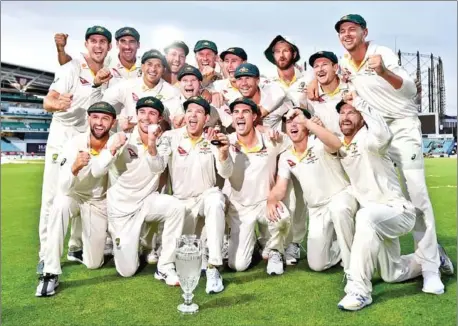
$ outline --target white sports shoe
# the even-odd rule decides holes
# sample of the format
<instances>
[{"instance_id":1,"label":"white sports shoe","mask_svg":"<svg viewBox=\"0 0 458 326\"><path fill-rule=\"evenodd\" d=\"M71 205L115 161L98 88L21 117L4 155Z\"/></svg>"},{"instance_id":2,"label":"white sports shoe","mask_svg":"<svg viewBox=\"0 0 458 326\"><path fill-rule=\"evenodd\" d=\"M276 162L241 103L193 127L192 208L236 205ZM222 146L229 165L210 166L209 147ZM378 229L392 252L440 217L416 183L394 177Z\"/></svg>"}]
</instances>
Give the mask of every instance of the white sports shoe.
<instances>
[{"instance_id":1,"label":"white sports shoe","mask_svg":"<svg viewBox=\"0 0 458 326\"><path fill-rule=\"evenodd\" d=\"M146 258L146 262L149 264L157 264L159 257L157 253L156 254L156 250L152 249L149 254L148 254Z\"/></svg>"},{"instance_id":2,"label":"white sports shoe","mask_svg":"<svg viewBox=\"0 0 458 326\"><path fill-rule=\"evenodd\" d=\"M206 279L207 277L206 286L206 292L207 294L211 294L218 293L224 290L224 287L222 277L219 272L217 268L213 267L214 268L207 268L206 273Z\"/></svg>"},{"instance_id":3,"label":"white sports shoe","mask_svg":"<svg viewBox=\"0 0 458 326\"><path fill-rule=\"evenodd\" d=\"M296 265L298 262L300 258L300 248L299 244L295 243L290 243L286 249L285 251L285 255L286 265Z\"/></svg>"},{"instance_id":4,"label":"white sports shoe","mask_svg":"<svg viewBox=\"0 0 458 326\"><path fill-rule=\"evenodd\" d=\"M372 303L372 299L370 295L366 297L360 294L356 293L348 293L338 304L338 308L343 309L341 310L355 311L360 310L366 306L370 305Z\"/></svg>"},{"instance_id":5,"label":"white sports shoe","mask_svg":"<svg viewBox=\"0 0 458 326\"><path fill-rule=\"evenodd\" d=\"M440 278L440 273L438 272L424 272L422 273L423 277L423 286L422 291L426 293L429 293L439 295L444 293L444 286Z\"/></svg>"},{"instance_id":6,"label":"white sports shoe","mask_svg":"<svg viewBox=\"0 0 458 326\"><path fill-rule=\"evenodd\" d=\"M440 256L440 263L441 263L440 267L440 271L442 274L449 275L453 275L454 273L454 268L453 264L450 259L446 253L444 249L441 245L438 245L438 248Z\"/></svg>"},{"instance_id":7,"label":"white sports shoe","mask_svg":"<svg viewBox=\"0 0 458 326\"><path fill-rule=\"evenodd\" d=\"M284 270L283 265L283 259L281 254L276 250L271 250L269 254L267 268L267 273L270 275L279 275L283 274Z\"/></svg>"},{"instance_id":8,"label":"white sports shoe","mask_svg":"<svg viewBox=\"0 0 458 326\"><path fill-rule=\"evenodd\" d=\"M58 279L58 275L50 274L43 274L45 275L40 275L39 279L39 283L37 287L35 296L40 297L42 297L51 296L55 294L55 289L58 287L59 283Z\"/></svg>"},{"instance_id":9,"label":"white sports shoe","mask_svg":"<svg viewBox=\"0 0 458 326\"><path fill-rule=\"evenodd\" d=\"M157 270L154 275L155 279L162 281L164 281L167 285L172 286L179 286L180 284L178 276L174 267L169 267L171 268L166 269L163 271Z\"/></svg>"}]
</instances>

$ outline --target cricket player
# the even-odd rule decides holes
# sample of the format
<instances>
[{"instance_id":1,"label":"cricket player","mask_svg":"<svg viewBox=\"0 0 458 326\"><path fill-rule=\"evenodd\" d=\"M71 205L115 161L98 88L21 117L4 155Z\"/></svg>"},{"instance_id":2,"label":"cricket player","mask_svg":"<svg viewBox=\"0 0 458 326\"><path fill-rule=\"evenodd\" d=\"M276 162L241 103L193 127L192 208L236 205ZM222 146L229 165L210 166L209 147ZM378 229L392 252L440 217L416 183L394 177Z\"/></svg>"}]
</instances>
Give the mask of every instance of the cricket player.
<instances>
[{"instance_id":1,"label":"cricket player","mask_svg":"<svg viewBox=\"0 0 458 326\"><path fill-rule=\"evenodd\" d=\"M189 49L187 45L182 41L174 41L164 49L165 57L170 68L170 70L167 70L164 75L164 79L169 83L174 86L179 86L178 79L178 72L185 66L186 62L186 58L189 53Z\"/></svg>"},{"instance_id":2,"label":"cricket player","mask_svg":"<svg viewBox=\"0 0 458 326\"><path fill-rule=\"evenodd\" d=\"M216 72L216 67L218 55L218 50L216 45L214 42L207 40L200 40L196 42L194 49L195 56L198 67L201 72L203 76L202 87L205 88L212 87L212 84L214 81L223 79L222 75Z\"/></svg>"},{"instance_id":3,"label":"cricket player","mask_svg":"<svg viewBox=\"0 0 458 326\"><path fill-rule=\"evenodd\" d=\"M168 154L168 164L172 187L173 196L177 198L186 206L188 215L187 220L189 225L184 229L184 234L195 234L198 220L204 219L206 231L206 243L209 253L208 258L206 293L218 293L224 289L222 278L218 270L223 264L222 254L223 240L225 228L225 198L222 192L216 185L216 173L226 179L231 176L233 167L232 159L229 155L229 142L227 136L221 133L215 133L205 136L204 127L210 118L210 104L203 98L199 96L191 96L184 103L186 126L181 128L165 132L161 137L159 152ZM216 146L210 143L211 140L217 140L220 144Z\"/></svg>"},{"instance_id":4,"label":"cricket player","mask_svg":"<svg viewBox=\"0 0 458 326\"><path fill-rule=\"evenodd\" d=\"M160 131L160 127L155 131L150 129L159 123L165 108L161 101L157 98L149 96L141 98L136 104L138 125L129 133L120 132L112 136L108 144L108 148L101 153L93 170L94 176L104 175L109 171L109 177L110 187L107 192L108 228L113 240L114 246L113 251L116 268L119 274L124 277L133 276L137 270L139 265L138 251L139 247L140 233L143 223L153 223L164 222L164 227L162 235L162 250L154 277L171 286L180 285L174 263L175 240L182 235L185 218L185 207L183 203L171 196L157 193L160 175L165 169L166 165L158 153L156 141Z\"/></svg>"},{"instance_id":5,"label":"cricket player","mask_svg":"<svg viewBox=\"0 0 458 326\"><path fill-rule=\"evenodd\" d=\"M140 98L148 96L153 96L160 99L165 108L163 118L168 124L173 126L172 123L174 116L184 114L183 109L179 99L180 91L162 79L165 70L168 66L166 59L159 51L153 49L144 53L141 60L142 66L142 76L131 80L124 81L110 88L102 95L100 86L107 82L111 79L111 75L107 70L103 70L98 73L94 80L93 91L91 95L91 101L103 100L113 105L122 104L123 107L118 118L128 119L130 129L137 123L136 116L136 103Z\"/></svg>"},{"instance_id":6,"label":"cricket player","mask_svg":"<svg viewBox=\"0 0 458 326\"><path fill-rule=\"evenodd\" d=\"M340 136L341 132L339 124L339 114L336 112L335 107L341 100L344 93L349 91L349 85L340 78L337 73L339 68L337 56L333 52L325 51L319 51L311 56L309 59L309 64L313 69L318 85L318 99L313 101L308 100L307 107L310 112L321 120L327 129Z\"/></svg>"},{"instance_id":7,"label":"cricket player","mask_svg":"<svg viewBox=\"0 0 458 326\"><path fill-rule=\"evenodd\" d=\"M87 120L87 110L90 104L91 87L95 73L102 69L104 61L111 46L112 35L107 29L101 26L92 26L86 30L85 36L88 53L81 56L81 58L73 59L59 69L44 101L43 106L46 111L53 113L45 156L45 166L43 179L39 229L40 246L39 261L37 268L37 274L43 274L44 255L46 251L47 231L48 218L54 197L56 193L56 185L58 181L59 165L61 163L63 146L67 141L80 133L86 132L88 127ZM82 245L79 238L80 230L75 230L75 237L70 239L68 259L74 261L80 261L79 258Z\"/></svg>"},{"instance_id":8,"label":"cricket player","mask_svg":"<svg viewBox=\"0 0 458 326\"><path fill-rule=\"evenodd\" d=\"M110 71L112 78L109 83L108 88L123 80L132 79L141 76L140 64L137 63L137 52L140 47L140 34L134 27L122 27L116 31L115 35L116 45L119 51L117 56L113 58L109 56L106 57L104 65ZM65 47L67 42L68 34L59 33L55 35L55 41L58 54L58 60L60 65L63 65L72 60L72 57L65 52Z\"/></svg>"},{"instance_id":9,"label":"cricket player","mask_svg":"<svg viewBox=\"0 0 458 326\"><path fill-rule=\"evenodd\" d=\"M401 256L400 249L399 237L411 231L415 224L416 214L415 207L403 195L394 166L388 154L388 150L393 136L383 117L366 102L354 92L345 96L345 102L341 101L336 107L340 115L340 123L343 136L341 145L330 149L335 152L340 159L352 185L353 192L361 207L356 216L355 234L351 251L350 271L345 289L346 295L339 303L338 308L346 310L359 310L372 303L371 293L372 289L371 280L376 267L385 282L400 282L417 277L421 274L422 269L414 254ZM336 135L335 143L339 143Z\"/></svg>"},{"instance_id":10,"label":"cricket player","mask_svg":"<svg viewBox=\"0 0 458 326\"><path fill-rule=\"evenodd\" d=\"M285 101L286 95L283 89L277 85L271 84L260 85L260 75L258 67L249 63L245 63L238 66L234 74L236 81L237 88L243 97L249 98L256 103L260 112L260 120L262 120L262 124L274 130L281 131L282 129L282 117L291 107Z\"/></svg>"},{"instance_id":11,"label":"cricket player","mask_svg":"<svg viewBox=\"0 0 458 326\"><path fill-rule=\"evenodd\" d=\"M64 240L70 219L80 215L82 222L82 241L84 252L80 252L79 259L90 269L97 269L103 264L107 225L106 196L108 181L107 176L94 177L91 171L92 160L106 145L109 138L110 130L116 121L116 111L109 103L100 102L92 105L87 109L90 131L78 134L65 143L63 155L59 165L59 175L56 193L48 218L47 239L43 272L39 279L39 284L36 291L36 296L51 296L55 294L55 288L59 285L58 278L62 273L60 262L64 247Z\"/></svg>"},{"instance_id":12,"label":"cricket player","mask_svg":"<svg viewBox=\"0 0 458 326\"><path fill-rule=\"evenodd\" d=\"M351 14L343 17L336 23L335 29L343 46L348 52L340 62L341 67L345 72L354 88L362 98L384 118L393 136L388 153L399 170L402 182L406 184L407 195L415 206L422 211L423 221L417 221L413 233L417 246L415 253L422 266L422 273L424 281L423 292L438 294L444 293L444 286L440 278L439 269L442 265L441 271L446 274L453 274L453 265L440 260L442 248L438 247L434 215L425 180L422 141L421 124L418 115L418 105L414 103L413 99L417 93L415 82L399 64L397 55L390 49L365 40L368 34L366 21L359 15Z\"/></svg>"},{"instance_id":13,"label":"cricket player","mask_svg":"<svg viewBox=\"0 0 458 326\"><path fill-rule=\"evenodd\" d=\"M307 74L302 72L296 64L300 59L300 53L298 48L293 41L286 38L280 35L277 35L264 52L265 57L273 64L277 67L277 73L275 77L265 80L264 83L273 83L282 87L286 93L289 100L291 100L293 105L296 106L305 108L307 103L306 88L307 85L313 78Z\"/></svg>"},{"instance_id":14,"label":"cricket player","mask_svg":"<svg viewBox=\"0 0 458 326\"><path fill-rule=\"evenodd\" d=\"M279 202L283 200L287 194L288 184L292 174L297 178L303 191L304 201L308 203L309 215L307 246L307 258L309 267L315 271L323 271L337 264L342 260L345 273L349 274L351 248L353 240L354 228L354 219L358 206L356 200L351 194L349 182L339 160L327 152L325 148L340 148L340 142L330 131L320 125L318 121L305 109L295 108L303 112L307 119L301 119L297 116L288 119L289 112L285 116L287 133L293 143L292 147L280 155L278 166L277 180L269 196L268 203L268 211L271 217L278 215Z\"/></svg>"},{"instance_id":15,"label":"cricket player","mask_svg":"<svg viewBox=\"0 0 458 326\"><path fill-rule=\"evenodd\" d=\"M255 231L256 223L267 225L271 235L266 245L268 255L267 274L272 275L281 275L284 271L283 264L284 242L290 228L290 218L288 210L285 205L281 204L281 212L280 217L270 218L267 211L267 199L271 188L275 182L275 174L277 166L277 156L291 144L283 133L277 142L273 142L265 135L254 128L254 124L260 114L259 108L251 99L241 97L230 104L230 108L233 114L233 124L236 131L228 136L231 144L230 154L234 163L232 175L228 180L230 185L228 196L230 202L227 214L231 228L229 243L229 256L228 263L229 267L237 271L245 271L251 263L256 242Z\"/></svg>"}]
</instances>

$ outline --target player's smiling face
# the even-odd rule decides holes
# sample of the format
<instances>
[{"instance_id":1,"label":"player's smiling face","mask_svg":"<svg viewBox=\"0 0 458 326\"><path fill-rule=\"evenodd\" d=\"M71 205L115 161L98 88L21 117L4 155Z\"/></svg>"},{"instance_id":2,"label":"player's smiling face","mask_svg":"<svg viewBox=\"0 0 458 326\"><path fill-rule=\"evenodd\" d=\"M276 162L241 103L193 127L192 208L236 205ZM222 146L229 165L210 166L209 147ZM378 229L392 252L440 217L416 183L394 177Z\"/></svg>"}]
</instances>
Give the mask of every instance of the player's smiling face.
<instances>
[{"instance_id":1,"label":"player's smiling face","mask_svg":"<svg viewBox=\"0 0 458 326\"><path fill-rule=\"evenodd\" d=\"M134 37L130 36L123 36L117 41L117 45L119 50L119 56L124 60L130 62L136 61L136 56L138 48L139 50L140 44Z\"/></svg>"},{"instance_id":2,"label":"player's smiling face","mask_svg":"<svg viewBox=\"0 0 458 326\"><path fill-rule=\"evenodd\" d=\"M100 64L104 62L106 56L107 56L108 52L111 48L111 44L105 36L99 35L90 35L85 44L88 51L89 57L95 62Z\"/></svg>"},{"instance_id":3,"label":"player's smiling face","mask_svg":"<svg viewBox=\"0 0 458 326\"><path fill-rule=\"evenodd\" d=\"M319 58L315 60L314 65L313 67L316 78L321 85L327 85L333 81L336 77L337 69L338 69L338 65L333 63L332 61L326 58Z\"/></svg>"},{"instance_id":4,"label":"player's smiling face","mask_svg":"<svg viewBox=\"0 0 458 326\"><path fill-rule=\"evenodd\" d=\"M288 42L278 41L273 48L273 53L274 59L278 68L285 70L291 67L294 63L295 54L290 44L286 43Z\"/></svg>"},{"instance_id":5,"label":"player's smiling face","mask_svg":"<svg viewBox=\"0 0 458 326\"><path fill-rule=\"evenodd\" d=\"M144 107L137 110L137 119L139 128L142 132L147 134L148 132L148 126L151 124L158 124L162 119L162 118L158 110L148 107Z\"/></svg>"},{"instance_id":6,"label":"player's smiling face","mask_svg":"<svg viewBox=\"0 0 458 326\"><path fill-rule=\"evenodd\" d=\"M202 71L205 66L209 66L215 69L216 65L217 56L212 50L208 49L202 49L196 53L196 60L198 64L199 70Z\"/></svg>"},{"instance_id":7,"label":"player's smiling face","mask_svg":"<svg viewBox=\"0 0 458 326\"><path fill-rule=\"evenodd\" d=\"M147 60L143 65L142 63L142 74L146 85L156 85L162 77L164 71L164 67L161 60L156 58L152 58Z\"/></svg>"},{"instance_id":8,"label":"player's smiling face","mask_svg":"<svg viewBox=\"0 0 458 326\"><path fill-rule=\"evenodd\" d=\"M363 29L360 25L350 22L346 22L341 24L339 31L339 38L341 43L347 51L352 51L362 44L364 44L368 31L367 29Z\"/></svg>"},{"instance_id":9,"label":"player's smiling face","mask_svg":"<svg viewBox=\"0 0 458 326\"><path fill-rule=\"evenodd\" d=\"M286 132L294 144L295 143L302 142L307 136L308 138L308 129L304 126L303 125L298 123L299 119L298 115L294 119L290 119L286 121Z\"/></svg>"},{"instance_id":10,"label":"player's smiling face","mask_svg":"<svg viewBox=\"0 0 458 326\"><path fill-rule=\"evenodd\" d=\"M192 75L186 75L181 78L180 83L180 89L183 95L187 98L198 95L200 88L200 82L198 78L196 76Z\"/></svg>"},{"instance_id":11,"label":"player's smiling face","mask_svg":"<svg viewBox=\"0 0 458 326\"><path fill-rule=\"evenodd\" d=\"M360 113L352 106L348 104L346 104L341 107L339 117L339 122L340 128L344 136L351 136L356 134L364 125L364 121Z\"/></svg>"},{"instance_id":12,"label":"player's smiling face","mask_svg":"<svg viewBox=\"0 0 458 326\"><path fill-rule=\"evenodd\" d=\"M252 98L256 93L258 89L259 79L254 77L248 76L243 76L236 79L236 83L237 87L242 95L246 97Z\"/></svg>"},{"instance_id":13,"label":"player's smiling face","mask_svg":"<svg viewBox=\"0 0 458 326\"><path fill-rule=\"evenodd\" d=\"M101 139L108 135L115 121L116 121L111 115L103 113L91 113L89 116L89 123L91 134L97 139Z\"/></svg>"},{"instance_id":14,"label":"player's smiling face","mask_svg":"<svg viewBox=\"0 0 458 326\"><path fill-rule=\"evenodd\" d=\"M209 118L209 116L205 113L205 109L201 106L195 103L190 103L187 108L185 115L186 127L189 134L195 136L199 136L203 133L203 129Z\"/></svg>"},{"instance_id":15,"label":"player's smiling face","mask_svg":"<svg viewBox=\"0 0 458 326\"><path fill-rule=\"evenodd\" d=\"M250 106L246 104L240 103L235 106L232 114L233 122L233 126L237 134L241 136L245 136L249 134L254 127L254 123L257 118L257 114L255 114Z\"/></svg>"},{"instance_id":16,"label":"player's smiling face","mask_svg":"<svg viewBox=\"0 0 458 326\"><path fill-rule=\"evenodd\" d=\"M226 54L224 58L223 64L223 68L229 77L232 82L236 81L235 80L234 74L237 67L244 62L241 58L233 54Z\"/></svg>"},{"instance_id":17,"label":"player's smiling face","mask_svg":"<svg viewBox=\"0 0 458 326\"><path fill-rule=\"evenodd\" d=\"M172 73L176 74L185 64L186 57L184 49L180 48L170 48L166 54L166 59L170 67Z\"/></svg>"}]
</instances>

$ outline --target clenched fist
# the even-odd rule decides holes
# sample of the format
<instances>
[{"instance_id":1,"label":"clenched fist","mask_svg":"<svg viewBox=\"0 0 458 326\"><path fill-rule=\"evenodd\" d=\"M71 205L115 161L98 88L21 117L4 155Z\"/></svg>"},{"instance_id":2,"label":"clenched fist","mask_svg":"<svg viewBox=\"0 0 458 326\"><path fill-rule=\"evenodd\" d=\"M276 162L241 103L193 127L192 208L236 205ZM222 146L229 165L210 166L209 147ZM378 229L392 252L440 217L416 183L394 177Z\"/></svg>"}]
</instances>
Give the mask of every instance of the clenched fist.
<instances>
[{"instance_id":1,"label":"clenched fist","mask_svg":"<svg viewBox=\"0 0 458 326\"><path fill-rule=\"evenodd\" d=\"M125 133L121 131L112 136L113 138L113 140L110 147L110 152L111 150L112 155L115 155L116 151L120 149L126 142L127 141L127 137Z\"/></svg>"},{"instance_id":2,"label":"clenched fist","mask_svg":"<svg viewBox=\"0 0 458 326\"><path fill-rule=\"evenodd\" d=\"M108 82L112 77L112 75L108 68L104 68L100 70L99 70L96 75L94 79L94 86L98 87L99 86L103 84Z\"/></svg>"},{"instance_id":3,"label":"clenched fist","mask_svg":"<svg viewBox=\"0 0 458 326\"><path fill-rule=\"evenodd\" d=\"M87 152L83 151L79 151L75 161L73 164L72 169L72 173L76 176L81 169L88 165L88 164L90 160L90 154Z\"/></svg>"},{"instance_id":4,"label":"clenched fist","mask_svg":"<svg viewBox=\"0 0 458 326\"><path fill-rule=\"evenodd\" d=\"M374 55L370 55L368 58L368 68L373 69L378 75L382 75L386 70L386 68L383 62L382 56L378 54Z\"/></svg>"},{"instance_id":5,"label":"clenched fist","mask_svg":"<svg viewBox=\"0 0 458 326\"><path fill-rule=\"evenodd\" d=\"M54 36L55 42L58 52L63 52L67 43L68 34L58 33Z\"/></svg>"},{"instance_id":6,"label":"clenched fist","mask_svg":"<svg viewBox=\"0 0 458 326\"><path fill-rule=\"evenodd\" d=\"M57 111L66 111L70 108L73 97L73 95L68 93L62 93L64 94L60 94L57 100Z\"/></svg>"}]
</instances>

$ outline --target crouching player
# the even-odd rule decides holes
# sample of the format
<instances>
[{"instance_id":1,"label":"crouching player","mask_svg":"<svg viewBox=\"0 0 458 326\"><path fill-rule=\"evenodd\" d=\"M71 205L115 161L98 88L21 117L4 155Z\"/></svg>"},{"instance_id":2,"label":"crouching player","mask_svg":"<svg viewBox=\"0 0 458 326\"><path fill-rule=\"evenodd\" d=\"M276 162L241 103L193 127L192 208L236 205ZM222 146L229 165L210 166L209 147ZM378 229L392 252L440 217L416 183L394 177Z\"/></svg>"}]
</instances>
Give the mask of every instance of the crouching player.
<instances>
[{"instance_id":1,"label":"crouching player","mask_svg":"<svg viewBox=\"0 0 458 326\"><path fill-rule=\"evenodd\" d=\"M116 111L111 105L105 102L99 102L91 105L88 109L90 131L77 135L66 144L63 158L60 164L59 179L57 187L58 192L53 202L48 221L48 238L45 252L43 273L39 279L36 296L50 296L55 294L55 289L58 285L58 276L62 273L60 262L64 247L64 239L67 231L70 218L81 217L82 225L82 239L84 251L78 259L90 269L99 268L103 263L107 224L106 198L107 184L107 175L94 176L91 171L95 159L106 145L109 138L110 130L116 122Z\"/></svg>"},{"instance_id":2,"label":"crouching player","mask_svg":"<svg viewBox=\"0 0 458 326\"><path fill-rule=\"evenodd\" d=\"M139 257L138 253L140 234L143 223L152 223L165 222L162 237L163 250L159 259L155 279L162 280L171 286L180 285L174 263L174 256L176 244L176 239L182 235L185 216L185 207L180 201L168 195L158 194L158 188L160 175L166 167L162 159L158 159L156 141L160 132L160 128L153 132L149 127L160 122L164 111L164 107L161 101L154 97L143 97L136 103L137 119L138 123L133 129L131 133L126 134L122 132L113 135L108 142L108 148L100 154L97 164L93 169L94 175L104 175L109 171L109 178L110 186L107 192L108 229L114 244L113 252L116 269L121 276L128 277L133 276L139 267Z\"/></svg>"},{"instance_id":3,"label":"crouching player","mask_svg":"<svg viewBox=\"0 0 458 326\"><path fill-rule=\"evenodd\" d=\"M227 213L231 229L229 244L229 253L228 266L237 271L245 271L251 263L256 240L255 233L256 222L268 226L271 236L267 243L265 248L268 253L267 273L279 275L284 273L283 259L285 239L288 234L291 222L290 216L286 206L282 205L282 213L279 217L269 218L267 211L267 199L271 188L274 184L277 165L277 156L288 147L289 143L287 137L281 133L277 141L271 141L268 136L255 129L254 124L261 113L258 106L249 98L239 98L230 104L235 132L229 135L231 147L229 152L234 163L233 172L229 180L229 198L230 202Z\"/></svg>"},{"instance_id":4,"label":"crouching player","mask_svg":"<svg viewBox=\"0 0 458 326\"><path fill-rule=\"evenodd\" d=\"M297 178L303 191L304 201L308 203L309 215L309 226L307 242L307 256L309 267L315 271L323 271L337 264L342 259L345 272L349 273L351 245L353 241L354 227L354 219L357 209L357 203L354 197L349 192L350 185L346 178L339 159L327 152L326 147L335 152L341 145L339 139L313 119L308 111L296 108L285 115L287 133L293 143L292 147L280 155L276 184L270 194L268 201L268 211L271 218L278 216L279 202L284 199L287 192L288 183L292 175Z\"/></svg>"},{"instance_id":5,"label":"crouching player","mask_svg":"<svg viewBox=\"0 0 458 326\"><path fill-rule=\"evenodd\" d=\"M222 250L225 227L225 198L221 191L216 185L217 172L223 179L232 175L233 163L229 153L229 142L227 136L221 133L211 135L206 139L204 135L204 127L210 117L210 105L205 99L199 96L189 97L184 103L185 117L185 127L165 132L160 138L159 153L169 153L168 160L173 196L177 198L186 206L188 215L184 230L184 234L194 234L198 220L204 217L207 237L207 245L209 253L208 261L206 292L211 293L221 292L224 288L221 275L216 267L222 266ZM216 139L219 143L218 148L209 142Z\"/></svg>"}]
</instances>

